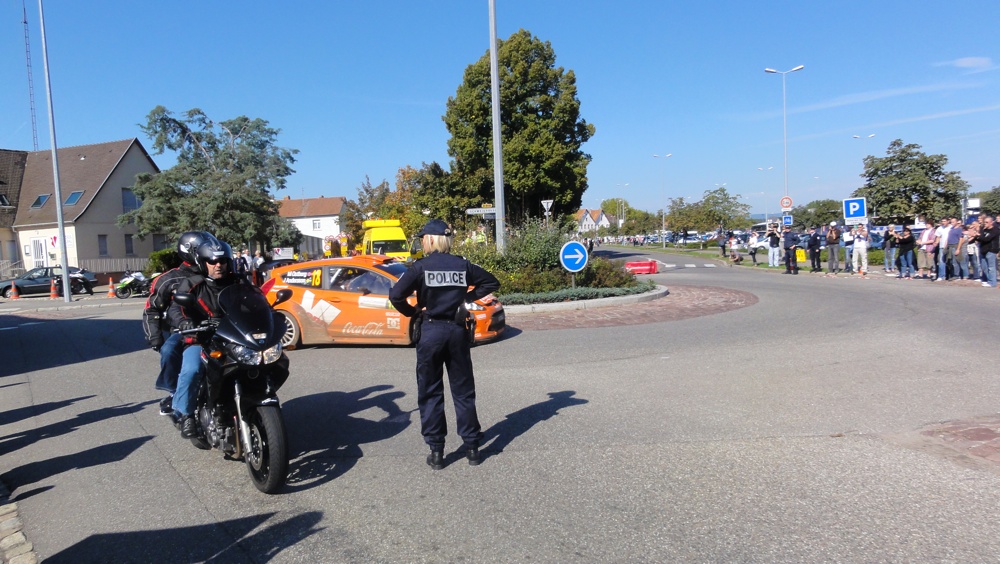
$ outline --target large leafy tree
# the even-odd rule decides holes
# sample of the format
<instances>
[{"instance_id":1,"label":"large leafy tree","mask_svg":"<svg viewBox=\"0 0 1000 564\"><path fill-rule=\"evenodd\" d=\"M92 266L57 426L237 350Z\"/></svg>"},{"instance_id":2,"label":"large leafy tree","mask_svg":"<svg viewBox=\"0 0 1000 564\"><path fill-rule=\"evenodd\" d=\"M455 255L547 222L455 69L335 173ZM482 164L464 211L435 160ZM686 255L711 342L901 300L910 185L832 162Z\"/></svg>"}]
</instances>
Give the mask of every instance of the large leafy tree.
<instances>
[{"instance_id":1,"label":"large leafy tree","mask_svg":"<svg viewBox=\"0 0 1000 564\"><path fill-rule=\"evenodd\" d=\"M139 126L152 141L154 155L169 151L176 153L177 164L156 174L139 174L133 189L143 205L117 218L119 226L134 222L141 238L157 232L173 238L188 230L206 230L235 245L255 242L266 249L272 243L283 244L295 239L297 230L278 214L278 205L271 193L284 188L297 150L279 147L276 143L280 130L269 127L267 121L243 116L220 122L212 121L201 109L190 109L179 118L162 106L157 106L147 116L146 124Z\"/></svg>"},{"instance_id":2,"label":"large leafy tree","mask_svg":"<svg viewBox=\"0 0 1000 564\"><path fill-rule=\"evenodd\" d=\"M358 200L347 200L342 209L340 220L341 229L348 234L355 241L360 242L363 235L363 221L367 219L396 219L396 209L390 200L391 190L389 183L385 180L374 186L366 175L365 181L357 188Z\"/></svg>"},{"instance_id":3,"label":"large leafy tree","mask_svg":"<svg viewBox=\"0 0 1000 564\"><path fill-rule=\"evenodd\" d=\"M980 198L980 208L982 213L994 216L1000 214L1000 186L996 186L990 190L973 195Z\"/></svg>"},{"instance_id":4,"label":"large leafy tree","mask_svg":"<svg viewBox=\"0 0 1000 564\"><path fill-rule=\"evenodd\" d=\"M504 178L504 197L507 215L515 221L542 214L541 200L554 199L553 213L557 215L571 214L580 208L583 194L587 187L586 170L591 158L581 147L595 132L595 127L581 118L574 71L555 66L555 52L549 42L543 42L524 30L520 30L505 40L498 41L498 57ZM490 64L488 52L467 68L455 96L449 98L444 120L451 135L448 150L456 183L463 192L476 194L482 203L494 201Z\"/></svg>"},{"instance_id":5,"label":"large leafy tree","mask_svg":"<svg viewBox=\"0 0 1000 564\"><path fill-rule=\"evenodd\" d=\"M828 224L833 221L838 221L842 222L843 218L842 202L830 199L816 200L803 205L796 207L790 212L794 219L793 227L800 230L803 230L809 227L819 227Z\"/></svg>"},{"instance_id":6,"label":"large leafy tree","mask_svg":"<svg viewBox=\"0 0 1000 564\"><path fill-rule=\"evenodd\" d=\"M870 215L876 215L880 223L912 223L917 216L927 219L934 219L960 214L962 196L968 192L968 183L961 179L959 172L945 171L948 160L945 155L926 155L917 144L904 144L902 140L896 139L889 145L885 157L867 156L864 160L864 171L861 176L865 179L865 185L853 193L853 197L866 197Z\"/></svg>"}]
</instances>

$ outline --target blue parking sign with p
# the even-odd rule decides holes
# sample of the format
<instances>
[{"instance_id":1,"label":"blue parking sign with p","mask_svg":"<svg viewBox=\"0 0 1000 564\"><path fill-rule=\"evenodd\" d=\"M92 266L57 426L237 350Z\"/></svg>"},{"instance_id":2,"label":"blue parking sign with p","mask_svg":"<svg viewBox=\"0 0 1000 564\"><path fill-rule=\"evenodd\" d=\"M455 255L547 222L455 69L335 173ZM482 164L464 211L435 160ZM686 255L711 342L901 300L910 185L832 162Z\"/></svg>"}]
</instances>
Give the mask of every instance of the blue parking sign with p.
<instances>
[{"instance_id":1,"label":"blue parking sign with p","mask_svg":"<svg viewBox=\"0 0 1000 564\"><path fill-rule=\"evenodd\" d=\"M844 216L845 220L858 219L867 217L866 202L866 198L862 197L860 198L846 199L843 201L844 211Z\"/></svg>"}]
</instances>

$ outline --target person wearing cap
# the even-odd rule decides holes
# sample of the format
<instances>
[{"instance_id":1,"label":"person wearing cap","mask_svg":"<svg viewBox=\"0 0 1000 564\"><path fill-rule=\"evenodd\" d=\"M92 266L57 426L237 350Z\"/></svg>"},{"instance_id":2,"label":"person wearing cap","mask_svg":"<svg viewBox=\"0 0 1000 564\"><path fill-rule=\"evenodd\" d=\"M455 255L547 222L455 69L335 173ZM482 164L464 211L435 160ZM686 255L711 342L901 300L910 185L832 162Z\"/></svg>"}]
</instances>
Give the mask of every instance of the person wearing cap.
<instances>
[{"instance_id":1,"label":"person wearing cap","mask_svg":"<svg viewBox=\"0 0 1000 564\"><path fill-rule=\"evenodd\" d=\"M782 246L785 253L784 260L786 268L785 274L792 274L797 275L799 270L797 263L796 250L800 243L799 236L791 231L791 227L785 224L782 239Z\"/></svg>"},{"instance_id":2,"label":"person wearing cap","mask_svg":"<svg viewBox=\"0 0 1000 564\"><path fill-rule=\"evenodd\" d=\"M826 246L828 254L828 268L831 274L836 274L839 270L840 265L839 260L840 239L841 235L840 231L837 227L836 221L832 221L826 234Z\"/></svg>"},{"instance_id":3,"label":"person wearing cap","mask_svg":"<svg viewBox=\"0 0 1000 564\"><path fill-rule=\"evenodd\" d=\"M822 240L815 226L808 229L809 234L806 245L809 255L811 266L810 272L822 272L820 257L821 245Z\"/></svg>"},{"instance_id":4,"label":"person wearing cap","mask_svg":"<svg viewBox=\"0 0 1000 564\"><path fill-rule=\"evenodd\" d=\"M476 407L476 393L470 349L470 334L466 325L470 315L464 304L483 298L499 289L500 285L495 276L464 258L450 254L452 243L452 231L444 221L435 219L428 222L417 235L421 238L424 257L415 261L391 289L388 300L405 317L417 317L416 356L417 400L421 418L421 433L431 452L425 461L434 471L444 468L444 451L447 429L444 408L443 370L446 366L456 415L457 432L463 438L465 455L472 467L480 463L479 445L482 435ZM415 291L418 300L415 308L407 300Z\"/></svg>"}]
</instances>

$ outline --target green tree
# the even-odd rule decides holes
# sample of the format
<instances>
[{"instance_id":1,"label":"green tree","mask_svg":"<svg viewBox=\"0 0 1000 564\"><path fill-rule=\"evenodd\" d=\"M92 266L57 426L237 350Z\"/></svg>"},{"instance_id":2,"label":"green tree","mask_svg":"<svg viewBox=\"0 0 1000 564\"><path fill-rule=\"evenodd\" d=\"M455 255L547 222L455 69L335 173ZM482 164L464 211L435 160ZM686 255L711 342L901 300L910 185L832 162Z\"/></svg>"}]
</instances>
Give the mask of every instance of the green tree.
<instances>
[{"instance_id":1,"label":"green tree","mask_svg":"<svg viewBox=\"0 0 1000 564\"><path fill-rule=\"evenodd\" d=\"M581 118L574 71L555 66L555 52L549 42L543 42L522 29L497 44L500 87L500 112L502 132L505 207L507 216L515 221L542 213L541 200L554 199L552 212L557 216L572 214L580 208L583 194L587 187L586 171L591 157L580 149L595 132L595 127ZM478 195L482 202L494 201L490 59L488 51L475 63L468 67L454 97L449 98L444 121L451 136L448 142L448 154L452 158L451 169L463 193Z\"/></svg>"},{"instance_id":2,"label":"green tree","mask_svg":"<svg viewBox=\"0 0 1000 564\"><path fill-rule=\"evenodd\" d=\"M341 212L340 221L341 230L349 235L353 242L361 242L363 235L363 221L370 219L398 219L395 215L397 210L390 198L391 189L389 183L384 180L377 185L373 185L367 176L357 190L358 196L357 200L346 200Z\"/></svg>"},{"instance_id":3,"label":"green tree","mask_svg":"<svg viewBox=\"0 0 1000 564\"><path fill-rule=\"evenodd\" d=\"M749 217L751 205L740 202L740 195L730 195L724 186L705 192L700 203L701 213L701 220L699 230L715 230L721 225L726 229L741 229L749 227L752 223Z\"/></svg>"},{"instance_id":4,"label":"green tree","mask_svg":"<svg viewBox=\"0 0 1000 564\"><path fill-rule=\"evenodd\" d=\"M824 200L815 200L804 205L796 207L790 212L794 219L793 226L796 230L804 230L811 226L818 227L828 224L833 221L842 221L843 217L842 202L825 198Z\"/></svg>"},{"instance_id":5,"label":"green tree","mask_svg":"<svg viewBox=\"0 0 1000 564\"><path fill-rule=\"evenodd\" d=\"M138 208L118 217L118 226L135 223L140 238L157 232L173 238L188 230L206 230L235 245L257 242L262 248L269 248L275 234L286 233L294 238L293 226L278 214L279 205L271 193L284 188L297 150L279 147L276 143L280 130L269 127L267 121L240 116L230 120L215 122L199 109L190 109L179 118L162 106L157 106L147 116L147 123L139 126L152 141L153 154L161 154L168 150L176 153L177 165L160 172L139 174L132 189L143 204Z\"/></svg>"},{"instance_id":6,"label":"green tree","mask_svg":"<svg viewBox=\"0 0 1000 564\"><path fill-rule=\"evenodd\" d=\"M979 194L980 200L980 208L982 213L994 216L1000 214L1000 186L996 186L990 190Z\"/></svg>"},{"instance_id":7,"label":"green tree","mask_svg":"<svg viewBox=\"0 0 1000 564\"><path fill-rule=\"evenodd\" d=\"M916 144L904 144L899 138L889 145L885 157L880 158L872 156L865 157L862 176L865 180L864 186L854 191L853 197L866 197L870 215L878 217L879 223L912 223L916 216L931 220L960 213L962 196L968 192L968 184L960 177L959 173L945 170L948 160L945 155L925 155Z\"/></svg>"}]
</instances>

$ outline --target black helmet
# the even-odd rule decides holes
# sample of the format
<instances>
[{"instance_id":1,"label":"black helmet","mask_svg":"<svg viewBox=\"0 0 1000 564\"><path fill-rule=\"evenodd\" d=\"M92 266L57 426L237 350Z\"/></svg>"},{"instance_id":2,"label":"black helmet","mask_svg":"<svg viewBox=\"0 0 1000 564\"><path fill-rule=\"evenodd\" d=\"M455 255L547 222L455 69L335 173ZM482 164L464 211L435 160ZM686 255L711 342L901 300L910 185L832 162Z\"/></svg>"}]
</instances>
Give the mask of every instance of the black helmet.
<instances>
[{"instance_id":1,"label":"black helmet","mask_svg":"<svg viewBox=\"0 0 1000 564\"><path fill-rule=\"evenodd\" d=\"M206 240L206 235L212 236L204 231L190 231L182 234L178 241L177 252L182 261L191 265L195 265L197 248Z\"/></svg>"},{"instance_id":2,"label":"black helmet","mask_svg":"<svg viewBox=\"0 0 1000 564\"><path fill-rule=\"evenodd\" d=\"M226 261L232 273L233 260L232 249L228 244L221 241L209 233L205 233L205 240L198 247L195 253L195 263L201 273L207 276L208 272L208 262L214 262L220 260Z\"/></svg>"}]
</instances>

